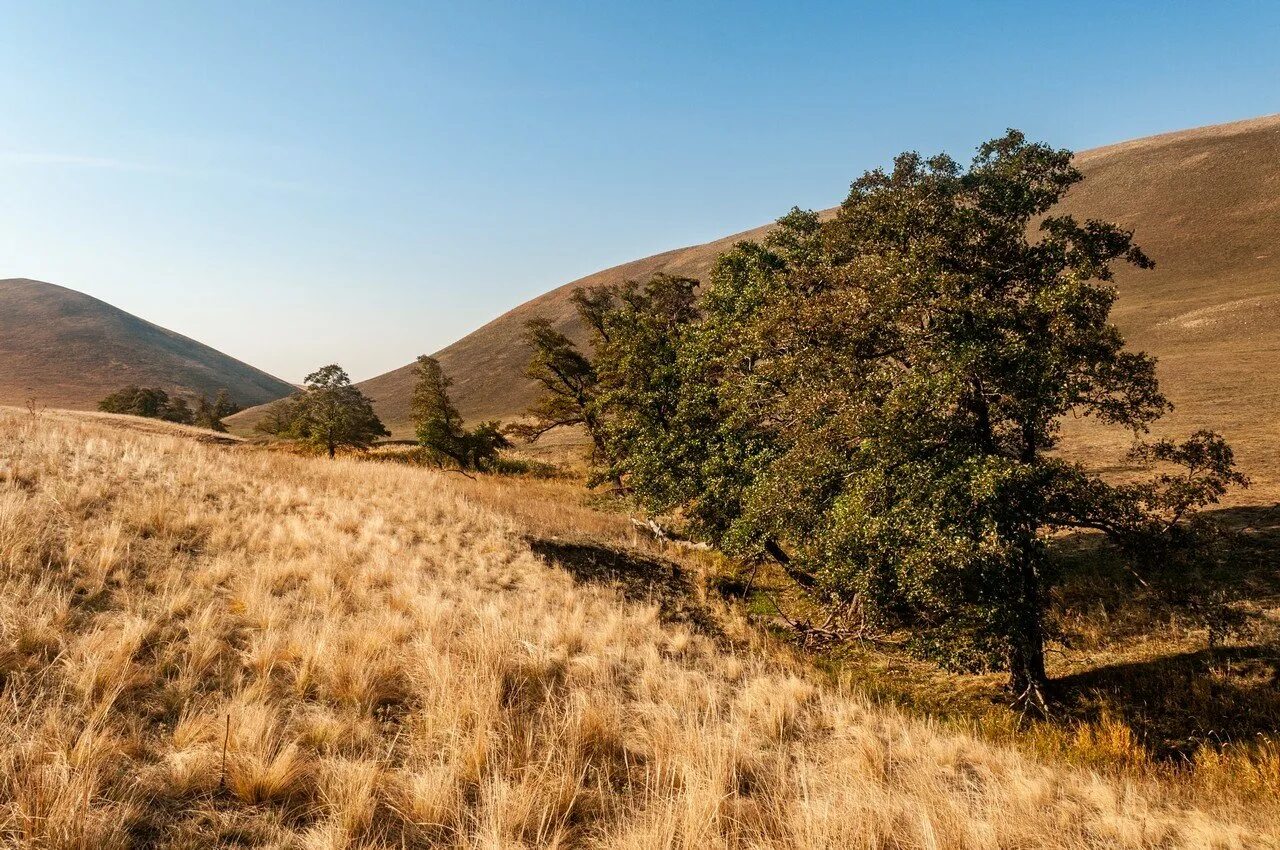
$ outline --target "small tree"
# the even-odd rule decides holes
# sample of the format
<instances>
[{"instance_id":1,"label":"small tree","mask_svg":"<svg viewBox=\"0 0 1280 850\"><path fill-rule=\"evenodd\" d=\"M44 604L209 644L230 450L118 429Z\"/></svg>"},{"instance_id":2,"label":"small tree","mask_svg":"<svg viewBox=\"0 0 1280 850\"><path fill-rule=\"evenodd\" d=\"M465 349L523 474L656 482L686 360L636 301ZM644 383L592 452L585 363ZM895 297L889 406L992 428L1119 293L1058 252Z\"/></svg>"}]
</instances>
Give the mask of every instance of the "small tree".
<instances>
[{"instance_id":1,"label":"small tree","mask_svg":"<svg viewBox=\"0 0 1280 850\"><path fill-rule=\"evenodd\" d=\"M243 408L231 400L228 392L225 388L219 390L216 395L212 406L215 419L220 422L224 419L241 411Z\"/></svg>"},{"instance_id":2,"label":"small tree","mask_svg":"<svg viewBox=\"0 0 1280 850\"><path fill-rule=\"evenodd\" d=\"M597 363L606 364L607 374L598 371L596 363L543 317L527 321L524 339L533 352L525 374L542 385L543 392L525 413L529 420L512 431L533 441L558 427L582 426L592 441L592 484L611 479L622 490L622 475L635 455L621 456L610 445L629 442L635 423L627 422L633 416L653 416L656 434L674 411L673 375L678 347L678 329L693 317L697 280L656 273L647 282L579 289L571 295L580 318L591 331L591 346L597 353Z\"/></svg>"},{"instance_id":3,"label":"small tree","mask_svg":"<svg viewBox=\"0 0 1280 850\"><path fill-rule=\"evenodd\" d=\"M156 388L144 388L133 385L129 385L109 395L98 403L98 409L105 412L152 418L160 418L169 408L169 396L164 390Z\"/></svg>"},{"instance_id":4,"label":"small tree","mask_svg":"<svg viewBox=\"0 0 1280 850\"><path fill-rule=\"evenodd\" d=\"M172 422L180 424L193 424L195 420L194 414L187 400L181 397L175 397L170 399L162 411L160 418Z\"/></svg>"},{"instance_id":5,"label":"small tree","mask_svg":"<svg viewBox=\"0 0 1280 850\"><path fill-rule=\"evenodd\" d=\"M555 329L549 320L539 317L526 322L523 340L533 353L524 374L541 385L542 393L526 411L528 421L514 427L512 432L533 442L555 428L582 426L592 440L595 456L602 459L604 452L604 433L592 402L595 395L597 377L591 361L567 336Z\"/></svg>"},{"instance_id":6,"label":"small tree","mask_svg":"<svg viewBox=\"0 0 1280 850\"><path fill-rule=\"evenodd\" d=\"M417 440L429 458L438 465L451 462L462 468L468 468L466 437L462 418L450 399L448 390L452 382L443 372L437 360L427 355L420 355L417 360L416 370L417 378L411 399L411 413L414 423Z\"/></svg>"},{"instance_id":7,"label":"small tree","mask_svg":"<svg viewBox=\"0 0 1280 850\"><path fill-rule=\"evenodd\" d=\"M587 410L604 436L603 463L598 465L596 477L601 480L649 482L652 487L658 480L676 471L663 460L679 450L677 445L690 438L679 416L683 385L679 360L685 334L698 314L695 305L697 280L658 273L642 284L631 282L605 293L598 291L583 296L582 302L594 310L597 386Z\"/></svg>"},{"instance_id":8,"label":"small tree","mask_svg":"<svg viewBox=\"0 0 1280 850\"><path fill-rule=\"evenodd\" d=\"M467 468L482 471L487 471L493 469L499 458L500 451L511 447L511 443L504 433L498 421L487 421L466 432L464 440L465 444Z\"/></svg>"},{"instance_id":9,"label":"small tree","mask_svg":"<svg viewBox=\"0 0 1280 850\"><path fill-rule=\"evenodd\" d=\"M194 415L194 424L217 432L224 433L228 430L222 420L242 409L233 403L225 389L220 389L212 403L202 394L197 400Z\"/></svg>"},{"instance_id":10,"label":"small tree","mask_svg":"<svg viewBox=\"0 0 1280 850\"><path fill-rule=\"evenodd\" d=\"M343 447L367 449L376 438L390 434L374 412L371 400L352 384L346 372L337 365L328 365L307 376L304 390L295 396L291 406L293 414L287 434L325 450L330 458L335 457L337 450Z\"/></svg>"},{"instance_id":11,"label":"small tree","mask_svg":"<svg viewBox=\"0 0 1280 850\"><path fill-rule=\"evenodd\" d=\"M500 450L511 446L496 420L482 423L473 430L464 429L462 417L451 400L448 390L453 383L443 372L437 359L422 354L417 360L417 379L411 400L411 413L414 420L417 439L429 459L439 466L450 463L463 470L486 470L492 468Z\"/></svg>"},{"instance_id":12,"label":"small tree","mask_svg":"<svg viewBox=\"0 0 1280 850\"><path fill-rule=\"evenodd\" d=\"M270 404L264 409L262 417L254 424L254 431L274 437L287 437L292 431L298 410L297 395L281 399Z\"/></svg>"}]
</instances>

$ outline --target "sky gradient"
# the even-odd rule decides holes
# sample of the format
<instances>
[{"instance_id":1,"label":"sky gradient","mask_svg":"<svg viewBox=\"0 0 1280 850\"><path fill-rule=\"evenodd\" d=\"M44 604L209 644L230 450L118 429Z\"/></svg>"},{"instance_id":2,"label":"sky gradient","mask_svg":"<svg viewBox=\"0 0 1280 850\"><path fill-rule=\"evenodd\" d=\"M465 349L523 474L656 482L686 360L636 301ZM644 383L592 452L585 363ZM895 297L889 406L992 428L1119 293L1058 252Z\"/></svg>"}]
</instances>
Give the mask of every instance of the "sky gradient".
<instances>
[{"instance_id":1,"label":"sky gradient","mask_svg":"<svg viewBox=\"0 0 1280 850\"><path fill-rule=\"evenodd\" d=\"M601 268L763 224L795 205L819 209L839 202L852 178L907 148L967 157L978 143L1012 125L1055 145L1083 149L1133 137L1280 112L1280 3L642 3L221 3L0 2L0 277L31 277L78 289L295 382L314 367L336 360L361 380L435 351L525 299Z\"/></svg>"}]
</instances>

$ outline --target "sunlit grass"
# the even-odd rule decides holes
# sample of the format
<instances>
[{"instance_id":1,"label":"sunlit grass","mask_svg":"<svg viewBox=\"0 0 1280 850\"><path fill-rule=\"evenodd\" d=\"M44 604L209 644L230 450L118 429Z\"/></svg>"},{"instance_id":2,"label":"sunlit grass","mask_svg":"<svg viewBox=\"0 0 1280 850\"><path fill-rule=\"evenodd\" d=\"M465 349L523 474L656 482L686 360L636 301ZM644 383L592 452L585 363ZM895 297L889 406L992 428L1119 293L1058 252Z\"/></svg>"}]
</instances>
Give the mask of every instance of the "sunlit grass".
<instances>
[{"instance_id":1,"label":"sunlit grass","mask_svg":"<svg viewBox=\"0 0 1280 850\"><path fill-rule=\"evenodd\" d=\"M1238 762L1221 763L1221 782L1180 782L1139 770L1093 772L904 714L808 667L726 610L716 636L666 618L660 607L575 578L535 556L525 539L573 532L620 545L632 534L627 516L594 511L553 480L510 486L402 465L308 458L123 429L101 422L0 411L0 729L0 844L50 848L197 847L712 847L1264 847L1280 808L1238 787ZM1129 746L1118 730L1085 743L1105 751ZM637 552L660 548L637 537Z\"/></svg>"}]
</instances>

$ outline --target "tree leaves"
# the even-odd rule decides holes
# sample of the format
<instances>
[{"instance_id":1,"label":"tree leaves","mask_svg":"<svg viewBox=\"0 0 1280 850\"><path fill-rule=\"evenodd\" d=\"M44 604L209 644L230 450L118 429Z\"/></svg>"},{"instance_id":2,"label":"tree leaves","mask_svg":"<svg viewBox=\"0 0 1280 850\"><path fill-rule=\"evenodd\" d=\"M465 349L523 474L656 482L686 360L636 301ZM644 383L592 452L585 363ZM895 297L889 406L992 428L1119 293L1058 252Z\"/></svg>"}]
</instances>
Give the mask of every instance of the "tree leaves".
<instances>
[{"instance_id":1,"label":"tree leaves","mask_svg":"<svg viewBox=\"0 0 1280 850\"><path fill-rule=\"evenodd\" d=\"M1151 267L1129 232L1108 223L1048 213L1080 176L1069 153L1009 133L982 146L967 170L946 156L900 155L891 172L872 171L855 182L834 220L794 209L762 243L740 242L719 259L699 309L694 302L695 282L658 276L645 283L580 296L597 338L591 408L605 437L611 469L652 511L678 510L700 534L735 554L786 553L787 568L818 579L820 597L840 606L854 598L884 626L911 629L920 646L968 668L980 663L1012 668L1015 689L1037 691L1044 679L1042 618L1052 571L1044 535L1062 526L1097 528L1127 542L1184 527L1190 513L1243 482L1221 437L1203 432L1185 443L1156 442L1134 457L1184 468L1139 485L1117 487L1053 455L1064 415L1088 416L1140 433L1171 408L1156 380L1154 358L1128 349L1110 319L1115 263ZM1210 539L1182 536L1189 548Z\"/></svg>"},{"instance_id":2,"label":"tree leaves","mask_svg":"<svg viewBox=\"0 0 1280 850\"><path fill-rule=\"evenodd\" d=\"M291 420L284 434L325 450L332 459L339 448L346 448L367 449L377 437L390 435L373 410L371 400L352 384L346 372L335 363L323 367L305 378L305 389L294 396L288 410Z\"/></svg>"}]
</instances>

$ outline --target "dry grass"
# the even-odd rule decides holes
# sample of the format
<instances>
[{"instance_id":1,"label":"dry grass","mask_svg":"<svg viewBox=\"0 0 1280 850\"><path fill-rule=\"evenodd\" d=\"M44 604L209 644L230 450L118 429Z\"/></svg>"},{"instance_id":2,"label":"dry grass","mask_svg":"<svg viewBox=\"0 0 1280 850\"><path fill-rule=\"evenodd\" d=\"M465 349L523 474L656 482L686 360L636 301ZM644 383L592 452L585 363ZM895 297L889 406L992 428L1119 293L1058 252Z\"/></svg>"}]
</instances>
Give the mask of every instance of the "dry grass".
<instances>
[{"instance_id":1,"label":"dry grass","mask_svg":"<svg viewBox=\"0 0 1280 850\"><path fill-rule=\"evenodd\" d=\"M1280 805L1241 792L1053 765L879 705L765 649L741 623L727 618L718 638L663 616L663 608L575 578L533 554L521 523L571 521L529 507L518 522L483 504L492 485L400 465L321 460L201 443L180 435L131 433L102 422L0 411L0 727L0 841L11 846L61 848L184 847L767 847L784 848L1275 847Z\"/></svg>"},{"instance_id":2,"label":"dry grass","mask_svg":"<svg viewBox=\"0 0 1280 850\"><path fill-rule=\"evenodd\" d=\"M584 488L582 456L559 448L521 446L516 453L556 462L566 472L555 481L483 477L460 485L468 497L512 519L534 548L573 573L608 581L623 593L658 603L667 619L695 624L744 618L756 628L749 639L759 645L762 631L775 639L764 650L775 656L802 648L803 659L833 679L918 715L924 714L954 730L972 732L1052 762L1066 762L1122 776L1140 774L1209 790L1228 787L1267 798L1280 794L1280 540L1280 507L1270 507L1278 490L1271 469L1258 470L1251 490L1234 496L1217 518L1247 531L1245 552L1221 570L1189 582L1192 591L1227 590L1238 598L1230 607L1243 617L1234 629L1211 646L1204 620L1185 599L1147 587L1091 534L1057 541L1066 574L1051 600L1048 666L1062 699L1048 721L1031 725L1007 708L1006 675L951 673L890 644L805 641L787 620L821 623L827 615L775 568L737 563L716 554L658 542L634 524L626 502Z\"/></svg>"}]
</instances>

